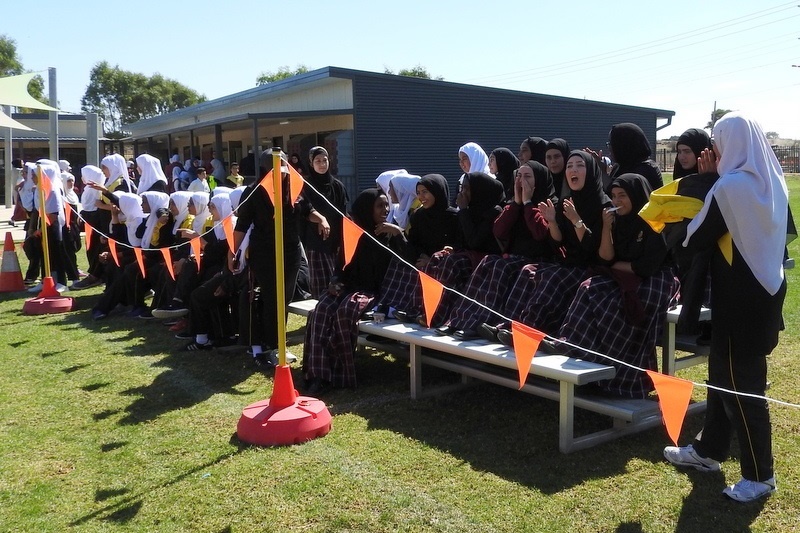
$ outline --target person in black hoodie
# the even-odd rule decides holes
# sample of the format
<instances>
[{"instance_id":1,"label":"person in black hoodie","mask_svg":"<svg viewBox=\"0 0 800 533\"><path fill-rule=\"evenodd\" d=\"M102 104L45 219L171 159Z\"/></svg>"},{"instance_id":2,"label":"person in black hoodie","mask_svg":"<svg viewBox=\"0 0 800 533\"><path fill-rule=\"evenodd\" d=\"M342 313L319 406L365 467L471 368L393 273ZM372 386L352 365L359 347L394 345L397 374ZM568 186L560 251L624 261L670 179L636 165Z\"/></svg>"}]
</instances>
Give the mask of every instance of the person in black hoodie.
<instances>
[{"instance_id":1,"label":"person in black hoodie","mask_svg":"<svg viewBox=\"0 0 800 533\"><path fill-rule=\"evenodd\" d=\"M676 143L676 150L677 152L673 172L673 180L675 180L689 175L698 173L698 159L705 148L711 150L711 141L710 137L703 129L691 128L681 134Z\"/></svg>"},{"instance_id":2,"label":"person in black hoodie","mask_svg":"<svg viewBox=\"0 0 800 533\"><path fill-rule=\"evenodd\" d=\"M419 270L424 270L433 255L447 246L454 248L460 246L460 232L456 209L449 205L449 190L447 182L443 176L436 174L428 174L420 179L416 185L417 198L422 205L411 216L408 234L408 246L403 258ZM417 319L416 310L422 305L422 294L417 271L398 260L393 260L382 283L380 305L396 308L395 317L402 321L413 321ZM387 227L386 230L380 229L379 231L397 232L396 226Z\"/></svg>"},{"instance_id":3,"label":"person in black hoodie","mask_svg":"<svg viewBox=\"0 0 800 533\"><path fill-rule=\"evenodd\" d=\"M322 295L314 310L309 316L304 344L303 370L307 394L318 394L330 387L355 387L357 383L353 355L358 334L357 323L361 315L373 304L389 265L391 254L384 246L400 252L406 243L402 231L392 234L380 231L388 216L389 204L387 197L376 187L361 192L352 205L351 215L354 222L367 233L361 236L351 261L335 275L326 293ZM376 243L370 235L376 238L381 244Z\"/></svg>"},{"instance_id":4,"label":"person in black hoodie","mask_svg":"<svg viewBox=\"0 0 800 533\"><path fill-rule=\"evenodd\" d=\"M497 148L490 153L489 160L489 170L503 186L505 197L510 199L514 194L514 181L516 172L520 165L519 159L507 148Z\"/></svg>"},{"instance_id":5,"label":"person in black hoodie","mask_svg":"<svg viewBox=\"0 0 800 533\"><path fill-rule=\"evenodd\" d=\"M550 242L556 251L553 261L530 264L523 267L513 284L506 300L505 315L511 319L524 323L546 333L555 333L562 324L574 295L582 281L588 277L588 268L598 262L597 252L600 242L603 208L612 205L602 188L602 173L593 155L580 150L574 150L567 159L566 174L570 195L554 205L550 200L540 203L539 209L547 221ZM501 341L508 342L510 338L508 330L503 334L497 333Z\"/></svg>"},{"instance_id":6,"label":"person in black hoodie","mask_svg":"<svg viewBox=\"0 0 800 533\"><path fill-rule=\"evenodd\" d=\"M559 138L555 138L546 144L545 163L552 178L554 187L557 195L560 198L568 194L568 188L566 184L565 176L566 162L571 150L566 140Z\"/></svg>"},{"instance_id":7,"label":"person in black hoodie","mask_svg":"<svg viewBox=\"0 0 800 533\"><path fill-rule=\"evenodd\" d=\"M326 290L335 269L342 240L341 233L342 222L340 213L346 213L348 197L343 183L331 175L328 153L322 146L315 146L309 152L309 171L302 194L325 220L324 224L301 220L301 239L308 260L309 272L309 290L312 298L319 298Z\"/></svg>"},{"instance_id":8,"label":"person in black hoodie","mask_svg":"<svg viewBox=\"0 0 800 533\"><path fill-rule=\"evenodd\" d=\"M522 141L518 155L519 162L523 164L530 160L535 161L541 164L545 165L545 156L547 148L547 141L540 137L530 137L530 136Z\"/></svg>"},{"instance_id":9,"label":"person in black hoodie","mask_svg":"<svg viewBox=\"0 0 800 533\"><path fill-rule=\"evenodd\" d=\"M520 269L531 262L549 259L553 253L547 237L547 223L539 211L538 203L547 199L556 199L551 178L545 166L535 161L529 161L519 167L515 181L514 195L507 203L495 221L492 230L503 255L486 255L473 271L464 293L492 309L502 309L512 282ZM479 325L490 320L492 312L462 297L452 308L446 323L435 331L442 335L451 335L465 339L477 337Z\"/></svg>"},{"instance_id":10,"label":"person in black hoodie","mask_svg":"<svg viewBox=\"0 0 800 533\"><path fill-rule=\"evenodd\" d=\"M642 129L638 125L631 123L621 123L613 126L609 132L608 143L614 165L613 169L604 181L604 190L608 190L612 178L627 173L637 173L646 178L653 191L663 186L663 180L660 169L657 164L652 158L652 152L650 144Z\"/></svg>"},{"instance_id":11,"label":"person in black hoodie","mask_svg":"<svg viewBox=\"0 0 800 533\"><path fill-rule=\"evenodd\" d=\"M462 236L462 247L454 249L448 247L434 254L425 269L425 273L436 279L445 286L461 292L465 287L478 263L488 254L500 254L499 245L493 234L494 222L501 211L501 204L505 195L500 181L485 173L474 172L465 174L457 201L459 209L457 216ZM451 306L454 302L456 295L447 290L443 295L432 322L432 327L436 327L446 320ZM423 325L427 325L425 318L420 315L419 322Z\"/></svg>"},{"instance_id":12,"label":"person in black hoodie","mask_svg":"<svg viewBox=\"0 0 800 533\"><path fill-rule=\"evenodd\" d=\"M612 356L630 364L650 370L658 370L655 347L659 339L669 305L677 295L678 284L668 261L668 250L664 237L656 232L637 214L650 198L650 186L642 176L635 174L624 174L614 179L610 188L612 201L617 210L604 209L601 241L599 249L600 265L592 268L593 276L582 282L557 336L583 348ZM569 356L616 366L617 374L611 379L597 384L604 393L627 398L645 398L653 388L652 382L646 373L614 363L603 357L587 351L571 347L566 351Z\"/></svg>"}]
</instances>

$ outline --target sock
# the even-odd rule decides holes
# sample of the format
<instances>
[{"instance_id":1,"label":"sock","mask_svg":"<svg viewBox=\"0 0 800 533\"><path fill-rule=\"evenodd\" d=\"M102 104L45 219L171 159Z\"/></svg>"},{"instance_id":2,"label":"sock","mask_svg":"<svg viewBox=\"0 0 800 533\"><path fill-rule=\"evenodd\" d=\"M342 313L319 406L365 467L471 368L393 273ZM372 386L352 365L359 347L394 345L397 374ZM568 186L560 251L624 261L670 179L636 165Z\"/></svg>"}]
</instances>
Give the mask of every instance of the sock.
<instances>
[{"instance_id":1,"label":"sock","mask_svg":"<svg viewBox=\"0 0 800 533\"><path fill-rule=\"evenodd\" d=\"M253 357L255 357L260 354L262 353L262 349L261 345L252 345L252 349Z\"/></svg>"},{"instance_id":2,"label":"sock","mask_svg":"<svg viewBox=\"0 0 800 533\"><path fill-rule=\"evenodd\" d=\"M209 342L208 335L206 334L196 334L196 338L195 342L198 344L206 344Z\"/></svg>"}]
</instances>

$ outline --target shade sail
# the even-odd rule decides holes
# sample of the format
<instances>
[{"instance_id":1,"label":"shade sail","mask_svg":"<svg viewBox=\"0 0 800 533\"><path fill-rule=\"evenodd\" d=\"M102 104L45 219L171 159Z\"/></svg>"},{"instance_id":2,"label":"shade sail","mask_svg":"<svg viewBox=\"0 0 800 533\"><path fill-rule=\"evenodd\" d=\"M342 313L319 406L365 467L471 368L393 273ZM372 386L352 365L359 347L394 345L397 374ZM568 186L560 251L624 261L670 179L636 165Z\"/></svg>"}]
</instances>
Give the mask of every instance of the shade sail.
<instances>
[{"instance_id":1,"label":"shade sail","mask_svg":"<svg viewBox=\"0 0 800 533\"><path fill-rule=\"evenodd\" d=\"M56 111L58 110L37 100L30 95L27 88L30 80L38 74L34 73L28 73L15 76L0 78L0 105L9 105L17 107L31 108L49 111Z\"/></svg>"},{"instance_id":2,"label":"shade sail","mask_svg":"<svg viewBox=\"0 0 800 533\"><path fill-rule=\"evenodd\" d=\"M31 131L36 131L31 128L15 120L7 115L0 109L0 127L5 128L11 128L20 130Z\"/></svg>"}]
</instances>

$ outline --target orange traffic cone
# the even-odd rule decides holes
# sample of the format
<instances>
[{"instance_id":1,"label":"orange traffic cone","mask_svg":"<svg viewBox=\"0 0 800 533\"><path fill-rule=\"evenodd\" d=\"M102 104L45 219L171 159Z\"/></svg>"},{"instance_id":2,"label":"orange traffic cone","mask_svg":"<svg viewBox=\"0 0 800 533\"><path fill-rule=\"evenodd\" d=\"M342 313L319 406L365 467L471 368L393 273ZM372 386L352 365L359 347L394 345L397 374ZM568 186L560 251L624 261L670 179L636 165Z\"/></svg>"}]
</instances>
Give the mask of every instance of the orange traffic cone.
<instances>
[{"instance_id":1,"label":"orange traffic cone","mask_svg":"<svg viewBox=\"0 0 800 533\"><path fill-rule=\"evenodd\" d=\"M7 231L3 250L2 263L0 267L0 292L12 292L25 290L20 264L15 249L12 233Z\"/></svg>"}]
</instances>

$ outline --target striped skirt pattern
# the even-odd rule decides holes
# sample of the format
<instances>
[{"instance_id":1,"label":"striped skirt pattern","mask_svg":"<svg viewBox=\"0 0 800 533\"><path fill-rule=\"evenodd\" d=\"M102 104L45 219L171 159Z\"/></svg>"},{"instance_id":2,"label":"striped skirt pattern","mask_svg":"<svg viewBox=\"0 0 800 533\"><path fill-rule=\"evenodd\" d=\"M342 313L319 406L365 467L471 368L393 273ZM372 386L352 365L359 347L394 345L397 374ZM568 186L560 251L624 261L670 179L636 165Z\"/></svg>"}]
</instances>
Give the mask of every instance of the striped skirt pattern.
<instances>
[{"instance_id":1,"label":"striped skirt pattern","mask_svg":"<svg viewBox=\"0 0 800 533\"><path fill-rule=\"evenodd\" d=\"M480 262L471 276L463 293L493 310L503 310L508 292L520 269L526 265L530 260L521 256L513 256L488 255ZM490 311L468 300L456 296L457 300L451 310L446 325L456 329L475 330L482 322L497 322L497 314Z\"/></svg>"},{"instance_id":2,"label":"striped skirt pattern","mask_svg":"<svg viewBox=\"0 0 800 533\"><path fill-rule=\"evenodd\" d=\"M637 292L644 309L644 321L638 325L631 324L624 311L622 293L616 281L606 276L594 276L582 282L557 336L573 343L645 369L658 370L655 348L657 340L661 337L667 311L678 290L678 282L670 269L665 269L643 280ZM612 364L617 367L617 375L612 379L597 383L603 390L614 395L630 398L645 398L653 388L652 382L646 374L623 365L618 365L603 357L574 348L569 348L567 355L604 364Z\"/></svg>"},{"instance_id":3,"label":"striped skirt pattern","mask_svg":"<svg viewBox=\"0 0 800 533\"><path fill-rule=\"evenodd\" d=\"M331 383L336 387L356 387L356 376L354 360L354 352L357 344L358 330L358 321L362 313L372 305L375 299L372 295L355 292L334 296L326 292L320 299L313 312L309 315L304 345L303 368L306 379L318 378Z\"/></svg>"},{"instance_id":4,"label":"striped skirt pattern","mask_svg":"<svg viewBox=\"0 0 800 533\"><path fill-rule=\"evenodd\" d=\"M578 267L566 267L551 263L537 263L525 266L519 273L509 293L506 308L506 316L549 334L555 334L562 324L574 296L581 282L587 278L587 269Z\"/></svg>"},{"instance_id":5,"label":"striped skirt pattern","mask_svg":"<svg viewBox=\"0 0 800 533\"><path fill-rule=\"evenodd\" d=\"M318 299L326 292L336 268L337 258L337 254L305 249L309 266L309 290L313 298Z\"/></svg>"},{"instance_id":6,"label":"striped skirt pattern","mask_svg":"<svg viewBox=\"0 0 800 533\"><path fill-rule=\"evenodd\" d=\"M378 303L404 311L413 311L419 309L422 305L422 296L418 272L393 256L381 286L380 297Z\"/></svg>"}]
</instances>

